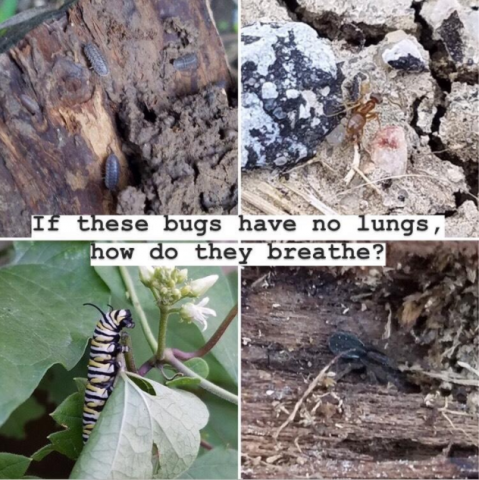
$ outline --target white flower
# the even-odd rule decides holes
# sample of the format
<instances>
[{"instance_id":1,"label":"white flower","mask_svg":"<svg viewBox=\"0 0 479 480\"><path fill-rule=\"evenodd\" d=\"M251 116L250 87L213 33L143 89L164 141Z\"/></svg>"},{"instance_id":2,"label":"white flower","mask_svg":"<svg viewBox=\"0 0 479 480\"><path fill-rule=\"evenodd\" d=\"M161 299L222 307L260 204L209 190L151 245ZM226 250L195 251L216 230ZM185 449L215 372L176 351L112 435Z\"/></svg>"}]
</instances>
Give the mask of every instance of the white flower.
<instances>
[{"instance_id":1,"label":"white flower","mask_svg":"<svg viewBox=\"0 0 479 480\"><path fill-rule=\"evenodd\" d=\"M207 316L212 316L216 317L216 312L212 309L204 307L209 302L209 298L205 297L201 302L196 305L192 303L188 303L182 306L180 310L180 317L185 320L189 322L193 321L198 323L202 327L202 331L205 331L207 327Z\"/></svg>"},{"instance_id":2,"label":"white flower","mask_svg":"<svg viewBox=\"0 0 479 480\"><path fill-rule=\"evenodd\" d=\"M144 267L139 267L139 273L140 279L143 284L148 285L150 284L153 278L155 271L154 267L148 266L142 266Z\"/></svg>"},{"instance_id":3,"label":"white flower","mask_svg":"<svg viewBox=\"0 0 479 480\"><path fill-rule=\"evenodd\" d=\"M218 279L218 275L211 275L209 276L192 281L190 285L189 284L190 290L192 295L198 297L205 293L215 284Z\"/></svg>"}]
</instances>

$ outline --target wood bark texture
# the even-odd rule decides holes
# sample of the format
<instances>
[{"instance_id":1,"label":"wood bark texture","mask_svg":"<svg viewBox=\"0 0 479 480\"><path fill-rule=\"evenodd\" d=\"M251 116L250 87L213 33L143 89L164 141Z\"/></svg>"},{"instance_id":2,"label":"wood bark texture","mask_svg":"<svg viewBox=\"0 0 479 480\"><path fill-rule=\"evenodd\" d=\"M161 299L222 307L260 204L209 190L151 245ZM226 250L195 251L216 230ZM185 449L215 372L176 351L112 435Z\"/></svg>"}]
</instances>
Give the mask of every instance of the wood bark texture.
<instances>
[{"instance_id":1,"label":"wood bark texture","mask_svg":"<svg viewBox=\"0 0 479 480\"><path fill-rule=\"evenodd\" d=\"M166 107L179 97L195 93L210 84L230 85L231 79L222 44L211 16L207 0L80 0L68 10L38 25L0 55L0 236L28 236L30 232L30 215L35 214L115 214L115 196L104 187L105 160L111 152L118 156L122 168L118 190L130 183L133 176L124 153L125 134L140 124L126 113L133 103L145 118ZM84 48L86 44L96 45L111 72L106 76L97 75L86 56ZM197 55L198 62L194 67L181 71L174 67L173 62L186 54Z\"/></svg>"},{"instance_id":2,"label":"wood bark texture","mask_svg":"<svg viewBox=\"0 0 479 480\"><path fill-rule=\"evenodd\" d=\"M275 438L276 433L312 381L334 356L328 349L327 339L334 331L341 330L356 332L362 340L385 345L382 339L388 320L388 311L372 299L362 281L354 281L354 270L341 275L337 269L259 269L250 267L243 272L242 330L242 432L243 478L477 478L478 418L465 410L464 405L451 394L444 412L444 396L433 406L426 406L424 391L403 392L394 387L375 383L364 373L353 372L345 376L333 386L319 385L303 405L293 421ZM393 323L393 332L388 341L388 354L399 363L421 361L425 356L424 349L396 330ZM406 263L409 253L407 245L394 252L389 264ZM477 245L469 244L469 253L477 258ZM423 248L425 252L433 249L432 244ZM417 243L409 250L422 249Z\"/></svg>"}]
</instances>

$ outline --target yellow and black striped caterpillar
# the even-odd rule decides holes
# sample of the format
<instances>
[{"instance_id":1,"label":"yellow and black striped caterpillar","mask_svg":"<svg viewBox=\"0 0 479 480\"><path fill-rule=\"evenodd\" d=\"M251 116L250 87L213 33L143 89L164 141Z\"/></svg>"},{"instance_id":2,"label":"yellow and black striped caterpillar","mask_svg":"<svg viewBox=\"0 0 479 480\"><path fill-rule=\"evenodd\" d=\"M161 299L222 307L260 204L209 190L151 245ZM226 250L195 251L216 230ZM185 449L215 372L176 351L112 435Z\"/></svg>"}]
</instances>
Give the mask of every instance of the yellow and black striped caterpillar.
<instances>
[{"instance_id":1,"label":"yellow and black striped caterpillar","mask_svg":"<svg viewBox=\"0 0 479 480\"><path fill-rule=\"evenodd\" d=\"M134 323L129 310L115 310L110 306L111 310L107 313L103 312L97 305L86 303L100 311L101 317L95 328L91 343L88 367L88 381L86 387L83 414L83 441L87 442L103 408L113 389L113 385L118 371L117 354L127 350L120 343L120 333L123 328L134 328Z\"/></svg>"}]
</instances>

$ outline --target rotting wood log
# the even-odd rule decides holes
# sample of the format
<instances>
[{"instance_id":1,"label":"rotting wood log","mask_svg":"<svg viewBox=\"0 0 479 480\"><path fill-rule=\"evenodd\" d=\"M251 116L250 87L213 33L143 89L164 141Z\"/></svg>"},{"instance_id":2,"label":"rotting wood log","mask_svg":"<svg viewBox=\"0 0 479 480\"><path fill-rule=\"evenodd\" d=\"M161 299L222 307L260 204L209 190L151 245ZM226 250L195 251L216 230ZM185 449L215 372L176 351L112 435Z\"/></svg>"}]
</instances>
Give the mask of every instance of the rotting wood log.
<instances>
[{"instance_id":1,"label":"rotting wood log","mask_svg":"<svg viewBox=\"0 0 479 480\"><path fill-rule=\"evenodd\" d=\"M68 2L66 7L56 12L41 11L40 15L1 31L4 37L0 44L0 236L29 236L31 214L115 214L115 195L106 189L103 181L105 160L110 153L118 155L122 168L119 189L135 182L135 167L128 156L141 155L141 146L128 144L127 133L134 129L142 131L144 124L136 116L151 117L153 122L161 111L179 98L196 93L211 85L220 85L226 90L233 85L223 47L206 0L81 0ZM84 44L95 44L105 57L110 72L109 76L99 76L92 70L84 53ZM196 54L198 61L196 67L181 72L173 67L173 61L187 54Z\"/></svg>"},{"instance_id":2,"label":"rotting wood log","mask_svg":"<svg viewBox=\"0 0 479 480\"><path fill-rule=\"evenodd\" d=\"M275 434L291 413L295 405L314 378L333 357L327 345L327 338L338 329L356 332L366 341L380 344L388 319L388 312L359 278L367 269L353 269L341 274L339 268L265 269L247 268L243 273L242 315L242 434L243 478L478 478L478 417L465 409L464 403L455 398L464 389L456 385L444 411L445 397L436 399L434 404L426 404L426 391L404 392L390 386L375 384L363 374L354 372L344 377L333 387L319 386L307 400L296 416L275 439ZM418 259L436 254L438 258L457 250L463 261L477 262L477 243L459 244L453 242L424 244L408 242L390 247L388 266L407 265L412 251L416 254L416 269L427 268ZM407 336L393 329L387 351L398 363L423 361L425 354L424 347L408 340ZM378 281L378 289L387 287ZM431 392L439 388L437 382Z\"/></svg>"}]
</instances>

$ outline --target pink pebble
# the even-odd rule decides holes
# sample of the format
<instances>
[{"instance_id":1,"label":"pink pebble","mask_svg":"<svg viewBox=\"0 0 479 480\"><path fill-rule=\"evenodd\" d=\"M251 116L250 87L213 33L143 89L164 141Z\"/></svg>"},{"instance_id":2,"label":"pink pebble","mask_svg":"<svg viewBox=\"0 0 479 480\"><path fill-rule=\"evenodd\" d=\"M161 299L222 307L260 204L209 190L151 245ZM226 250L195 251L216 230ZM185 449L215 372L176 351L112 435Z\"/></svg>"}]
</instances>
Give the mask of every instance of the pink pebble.
<instances>
[{"instance_id":1,"label":"pink pebble","mask_svg":"<svg viewBox=\"0 0 479 480\"><path fill-rule=\"evenodd\" d=\"M399 126L387 126L378 130L370 147L371 155L371 159L375 166L391 176L402 175L406 173L407 167L407 143L404 129Z\"/></svg>"}]
</instances>

